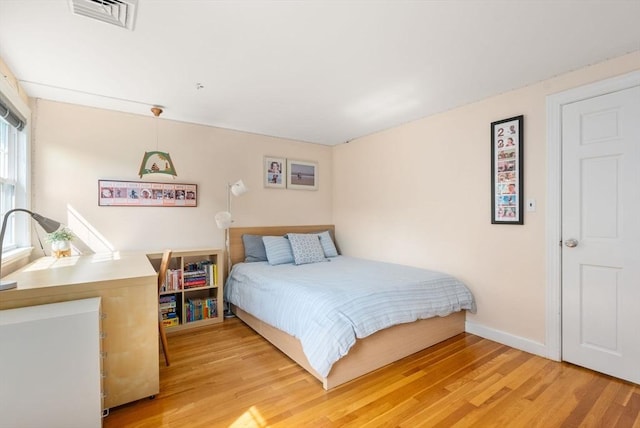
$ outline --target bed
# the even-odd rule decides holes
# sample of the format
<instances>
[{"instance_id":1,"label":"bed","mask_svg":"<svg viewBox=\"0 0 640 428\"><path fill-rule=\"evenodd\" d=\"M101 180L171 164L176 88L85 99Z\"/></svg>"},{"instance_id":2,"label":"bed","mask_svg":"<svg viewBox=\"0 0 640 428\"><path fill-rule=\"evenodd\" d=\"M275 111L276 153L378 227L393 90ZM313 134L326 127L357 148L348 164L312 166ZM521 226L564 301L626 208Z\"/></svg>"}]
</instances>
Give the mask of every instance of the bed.
<instances>
[{"instance_id":1,"label":"bed","mask_svg":"<svg viewBox=\"0 0 640 428\"><path fill-rule=\"evenodd\" d=\"M393 322L383 317L384 321L375 321L373 327L365 322L356 322L355 315L339 313L336 317L351 322L350 317L354 317L353 327L335 327L335 335L327 333L328 338L337 342L337 350L318 342L325 331L333 329L333 325L327 326L327 318L332 318L333 309L325 309L325 299L343 303L342 291L354 287L341 278L342 272L351 272L354 263L358 272L365 270L379 292L384 294L385 274L411 281L425 270L403 266L404 271L396 271L401 266L388 264L379 266L374 262L342 256L333 257L318 263L285 263L272 267L269 262L244 263L245 257L243 235L280 237L288 233L290 238L296 238L303 234L327 233L335 243L334 225L289 226L233 228L229 229L230 263L233 267L227 282L225 294L233 313L323 383L323 388L328 390L456 335L464 332L465 310L475 310L473 297L466 287L454 278L446 275L444 280L438 279L458 288L455 296L444 298L453 301L453 313L433 304L436 313L425 319L416 319L416 313L409 315L403 310L397 311L404 319L398 324L388 326L375 324ZM359 297L350 299L358 302L357 308L365 306L360 299L380 299L384 302L403 299L397 287L390 289L385 297L355 287ZM319 314L312 320L306 320L305 327L292 327L284 314L313 313L316 307ZM305 299L310 303L293 303L295 296L303 289L310 290L314 296ZM326 271L330 279L325 278L322 287L314 287L315 277ZM381 311L392 306L374 301L366 301ZM415 297L408 300L404 297L407 306L412 306ZM279 310L272 314L265 311L272 307ZM309 329L316 328L317 323L321 327L314 333ZM317 355L327 349L330 355ZM440 274L431 272L427 275Z\"/></svg>"}]
</instances>

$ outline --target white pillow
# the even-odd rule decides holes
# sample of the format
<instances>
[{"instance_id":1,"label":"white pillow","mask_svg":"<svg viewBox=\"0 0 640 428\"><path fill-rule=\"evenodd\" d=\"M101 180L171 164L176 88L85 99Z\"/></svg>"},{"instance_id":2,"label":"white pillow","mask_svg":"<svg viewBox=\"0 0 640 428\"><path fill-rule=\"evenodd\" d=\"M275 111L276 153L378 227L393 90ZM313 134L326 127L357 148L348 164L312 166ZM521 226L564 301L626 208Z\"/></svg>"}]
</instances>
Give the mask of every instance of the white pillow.
<instances>
[{"instance_id":1,"label":"white pillow","mask_svg":"<svg viewBox=\"0 0 640 428\"><path fill-rule=\"evenodd\" d=\"M288 233L287 236L290 243L293 254L295 264L298 265L319 262L326 260L323 248L320 242L320 237L316 234L304 234Z\"/></svg>"},{"instance_id":2,"label":"white pillow","mask_svg":"<svg viewBox=\"0 0 640 428\"><path fill-rule=\"evenodd\" d=\"M272 265L276 265L290 263L294 263L294 258L291 245L287 238L280 236L263 236L262 239L264 244L268 262Z\"/></svg>"}]
</instances>

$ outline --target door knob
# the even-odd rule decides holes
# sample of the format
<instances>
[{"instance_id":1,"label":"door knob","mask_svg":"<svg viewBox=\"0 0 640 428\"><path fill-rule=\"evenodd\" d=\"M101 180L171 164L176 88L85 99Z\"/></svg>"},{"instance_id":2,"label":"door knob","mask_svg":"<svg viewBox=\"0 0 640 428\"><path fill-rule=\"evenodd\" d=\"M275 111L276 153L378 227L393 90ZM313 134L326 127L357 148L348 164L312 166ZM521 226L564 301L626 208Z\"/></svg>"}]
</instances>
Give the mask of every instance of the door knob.
<instances>
[{"instance_id":1,"label":"door knob","mask_svg":"<svg viewBox=\"0 0 640 428\"><path fill-rule=\"evenodd\" d=\"M575 239L569 239L565 241L565 245L570 248L574 248L575 247L578 245L578 241Z\"/></svg>"}]
</instances>

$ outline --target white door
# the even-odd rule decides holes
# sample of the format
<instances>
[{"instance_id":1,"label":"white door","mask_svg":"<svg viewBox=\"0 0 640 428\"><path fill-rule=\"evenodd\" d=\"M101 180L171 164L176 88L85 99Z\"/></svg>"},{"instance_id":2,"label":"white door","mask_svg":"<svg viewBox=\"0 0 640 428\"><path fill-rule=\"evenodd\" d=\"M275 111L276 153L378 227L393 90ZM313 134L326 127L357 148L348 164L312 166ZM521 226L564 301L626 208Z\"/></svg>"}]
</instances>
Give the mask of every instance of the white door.
<instances>
[{"instance_id":1,"label":"white door","mask_svg":"<svg viewBox=\"0 0 640 428\"><path fill-rule=\"evenodd\" d=\"M563 360L640 384L640 85L628 89L564 105L562 109L562 355Z\"/></svg>"}]
</instances>

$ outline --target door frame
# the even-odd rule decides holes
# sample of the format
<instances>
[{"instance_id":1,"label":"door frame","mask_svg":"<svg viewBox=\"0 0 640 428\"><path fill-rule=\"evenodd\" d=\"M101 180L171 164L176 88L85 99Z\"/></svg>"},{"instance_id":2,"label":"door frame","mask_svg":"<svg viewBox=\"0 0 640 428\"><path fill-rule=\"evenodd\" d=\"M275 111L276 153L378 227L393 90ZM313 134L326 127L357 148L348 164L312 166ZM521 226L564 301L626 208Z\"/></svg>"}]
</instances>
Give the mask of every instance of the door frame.
<instances>
[{"instance_id":1,"label":"door frame","mask_svg":"<svg viewBox=\"0 0 640 428\"><path fill-rule=\"evenodd\" d=\"M546 313L546 347L547 357L558 361L562 361L562 300L561 296L562 288L562 257L561 246L562 232L561 228L562 222L562 111L563 105L630 88L640 85L640 70L547 96L547 167L546 254L547 258Z\"/></svg>"}]
</instances>

